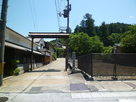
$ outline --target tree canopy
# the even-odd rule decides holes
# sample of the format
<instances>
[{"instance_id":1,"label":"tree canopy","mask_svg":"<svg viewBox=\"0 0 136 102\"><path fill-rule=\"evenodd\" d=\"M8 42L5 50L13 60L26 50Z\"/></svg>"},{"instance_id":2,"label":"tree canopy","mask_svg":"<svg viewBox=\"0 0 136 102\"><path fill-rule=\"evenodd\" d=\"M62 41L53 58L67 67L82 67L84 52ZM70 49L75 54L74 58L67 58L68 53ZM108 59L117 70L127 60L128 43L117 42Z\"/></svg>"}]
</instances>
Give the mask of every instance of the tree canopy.
<instances>
[{"instance_id":1,"label":"tree canopy","mask_svg":"<svg viewBox=\"0 0 136 102\"><path fill-rule=\"evenodd\" d=\"M100 26L95 26L94 24L95 20L93 19L91 14L87 13L86 13L81 21L79 25L77 25L74 31L74 33L71 33L69 39L69 44L70 52L71 54L74 50L77 54L77 55L81 55L91 53L113 53L113 46L116 44L121 43L121 52L126 53L136 53L136 25L132 25L123 23L118 23L120 22L114 23L106 24L106 22L102 22ZM57 40L65 45L65 43L64 39L59 39ZM62 52L64 52L63 50Z\"/></svg>"},{"instance_id":2,"label":"tree canopy","mask_svg":"<svg viewBox=\"0 0 136 102\"><path fill-rule=\"evenodd\" d=\"M87 13L86 12L85 17L84 15L82 22L81 20L80 26L77 25L74 32L77 33L78 32L82 32L86 33L91 37L96 35L94 24L94 19L93 19L91 14Z\"/></svg>"},{"instance_id":3,"label":"tree canopy","mask_svg":"<svg viewBox=\"0 0 136 102\"><path fill-rule=\"evenodd\" d=\"M124 33L126 34L127 32L127 34L122 40L121 47L121 51L125 53L136 53L136 25L131 25L133 26L129 26L130 30Z\"/></svg>"},{"instance_id":4,"label":"tree canopy","mask_svg":"<svg viewBox=\"0 0 136 102\"><path fill-rule=\"evenodd\" d=\"M71 53L73 51L74 51L78 54L76 55L81 55L89 53L101 53L103 48L103 44L104 43L100 42L100 40L98 36L93 37L89 37L88 34L82 32L80 33L75 33L70 35L70 40L69 45Z\"/></svg>"},{"instance_id":5,"label":"tree canopy","mask_svg":"<svg viewBox=\"0 0 136 102\"><path fill-rule=\"evenodd\" d=\"M86 33L91 37L95 36L99 36L100 37L100 41L103 42L105 47L112 46L116 43L119 43L120 37L119 36L123 37L124 36L126 35L124 34L125 35L122 34L130 29L129 25L130 27L130 24L118 23L120 22L107 24L105 22L101 22L103 23L99 26L95 26L94 24L95 20L93 19L91 14L88 13L87 12L81 21L80 25L77 25L74 31L74 33L78 33L82 32ZM115 35L119 37L119 38L115 37Z\"/></svg>"},{"instance_id":6,"label":"tree canopy","mask_svg":"<svg viewBox=\"0 0 136 102\"><path fill-rule=\"evenodd\" d=\"M125 53L136 53L136 34L132 35L128 35L124 38L123 39L121 45L121 51Z\"/></svg>"}]
</instances>

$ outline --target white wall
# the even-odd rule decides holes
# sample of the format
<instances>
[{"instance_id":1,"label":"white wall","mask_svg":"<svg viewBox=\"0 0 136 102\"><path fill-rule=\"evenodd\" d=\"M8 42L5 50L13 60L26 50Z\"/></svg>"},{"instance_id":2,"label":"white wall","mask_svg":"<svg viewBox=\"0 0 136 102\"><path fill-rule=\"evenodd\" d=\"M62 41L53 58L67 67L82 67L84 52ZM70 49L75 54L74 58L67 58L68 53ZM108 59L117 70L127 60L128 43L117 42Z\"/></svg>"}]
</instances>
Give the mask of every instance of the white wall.
<instances>
[{"instance_id":1,"label":"white wall","mask_svg":"<svg viewBox=\"0 0 136 102\"><path fill-rule=\"evenodd\" d=\"M20 34L8 28L6 28L5 39L6 40L19 45L26 47L30 49L31 49L31 41L26 38ZM33 46L34 50L37 50L37 48L36 48L38 45L34 43L34 48Z\"/></svg>"}]
</instances>

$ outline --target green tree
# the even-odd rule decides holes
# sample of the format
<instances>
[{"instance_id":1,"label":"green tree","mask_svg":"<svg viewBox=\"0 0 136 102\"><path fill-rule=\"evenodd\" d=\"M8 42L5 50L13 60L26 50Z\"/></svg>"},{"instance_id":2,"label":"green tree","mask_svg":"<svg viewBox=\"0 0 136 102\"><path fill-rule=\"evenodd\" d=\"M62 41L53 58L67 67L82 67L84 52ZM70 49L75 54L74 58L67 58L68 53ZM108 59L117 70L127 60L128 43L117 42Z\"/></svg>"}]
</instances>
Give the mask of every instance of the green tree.
<instances>
[{"instance_id":1,"label":"green tree","mask_svg":"<svg viewBox=\"0 0 136 102\"><path fill-rule=\"evenodd\" d=\"M66 53L66 50L58 47L55 47L55 50L57 58L60 58L65 57Z\"/></svg>"},{"instance_id":2,"label":"green tree","mask_svg":"<svg viewBox=\"0 0 136 102\"><path fill-rule=\"evenodd\" d=\"M115 39L118 37L113 36L113 33L117 33L121 35L121 38L123 38L127 35L129 34L127 33L133 34L131 33L135 32L135 27L130 25L131 24L118 23L120 22L107 24L105 22L101 22L103 23L99 26L95 26L94 24L95 20L93 19L91 14L87 13L86 13L81 22L80 25L77 25L74 31L74 33L79 33L83 32L88 34L91 37L96 36L96 35L100 37L100 39L104 44L105 47L108 46L106 47L110 46L119 41L120 38L120 36L119 39ZM118 36L120 35L116 35ZM127 31L129 32L126 32Z\"/></svg>"},{"instance_id":3,"label":"green tree","mask_svg":"<svg viewBox=\"0 0 136 102\"><path fill-rule=\"evenodd\" d=\"M113 46L114 44L122 42L121 41L121 34L117 33L112 33L112 34L108 36L109 44L109 45Z\"/></svg>"},{"instance_id":4,"label":"green tree","mask_svg":"<svg viewBox=\"0 0 136 102\"><path fill-rule=\"evenodd\" d=\"M57 38L59 39L52 40L49 42L53 45L57 42L62 43L60 44L66 45L66 43L65 39L61 38Z\"/></svg>"},{"instance_id":5,"label":"green tree","mask_svg":"<svg viewBox=\"0 0 136 102\"><path fill-rule=\"evenodd\" d=\"M124 33L123 36L125 35L126 36L122 39L121 48L121 52L128 53L136 53L136 25L133 25L129 26L129 28L130 30Z\"/></svg>"},{"instance_id":6,"label":"green tree","mask_svg":"<svg viewBox=\"0 0 136 102\"><path fill-rule=\"evenodd\" d=\"M101 41L104 43L104 46L109 46L108 40L107 36L108 38L108 29L105 23L106 22L102 22L102 25L100 26L98 36L100 36Z\"/></svg>"},{"instance_id":7,"label":"green tree","mask_svg":"<svg viewBox=\"0 0 136 102\"><path fill-rule=\"evenodd\" d=\"M122 38L126 37L126 35L131 35L136 33L136 25L135 25L128 26L129 30L128 30L122 34Z\"/></svg>"},{"instance_id":8,"label":"green tree","mask_svg":"<svg viewBox=\"0 0 136 102\"><path fill-rule=\"evenodd\" d=\"M113 33L123 33L129 30L129 26L131 25L122 23L116 22L118 23L113 23L107 24L108 29L109 33L109 35Z\"/></svg>"},{"instance_id":9,"label":"green tree","mask_svg":"<svg viewBox=\"0 0 136 102\"><path fill-rule=\"evenodd\" d=\"M82 28L78 25L77 25L74 32L77 33L82 32L81 29Z\"/></svg>"},{"instance_id":10,"label":"green tree","mask_svg":"<svg viewBox=\"0 0 136 102\"><path fill-rule=\"evenodd\" d=\"M53 46L56 42L56 40L51 40L50 42Z\"/></svg>"},{"instance_id":11,"label":"green tree","mask_svg":"<svg viewBox=\"0 0 136 102\"><path fill-rule=\"evenodd\" d=\"M95 37L90 37L90 47L89 45L90 49L90 52L93 53L101 53L103 50L103 43L101 42L99 37L97 36L93 36Z\"/></svg>"},{"instance_id":12,"label":"green tree","mask_svg":"<svg viewBox=\"0 0 136 102\"><path fill-rule=\"evenodd\" d=\"M104 47L103 49L103 53L113 53L113 47Z\"/></svg>"},{"instance_id":13,"label":"green tree","mask_svg":"<svg viewBox=\"0 0 136 102\"><path fill-rule=\"evenodd\" d=\"M121 52L126 53L136 53L136 33L132 35L128 35L122 39L121 48Z\"/></svg>"},{"instance_id":14,"label":"green tree","mask_svg":"<svg viewBox=\"0 0 136 102\"><path fill-rule=\"evenodd\" d=\"M126 37L126 35L131 35L131 31L130 30L125 32L124 32L121 37L122 38Z\"/></svg>"},{"instance_id":15,"label":"green tree","mask_svg":"<svg viewBox=\"0 0 136 102\"><path fill-rule=\"evenodd\" d=\"M89 46L88 48L89 42L89 36L87 34L83 33L74 33L76 34L71 34L70 37L70 41L69 45L71 53L72 52L74 51L78 54L76 55L80 55L88 53Z\"/></svg>"},{"instance_id":16,"label":"green tree","mask_svg":"<svg viewBox=\"0 0 136 102\"><path fill-rule=\"evenodd\" d=\"M83 19L80 24L80 26L76 26L74 33L83 32L88 34L88 35L92 37L92 36L96 36L95 28L94 23L94 21L91 14L87 13L86 13Z\"/></svg>"},{"instance_id":17,"label":"green tree","mask_svg":"<svg viewBox=\"0 0 136 102\"><path fill-rule=\"evenodd\" d=\"M129 26L129 27L131 34L135 34L136 32L136 25L133 25Z\"/></svg>"},{"instance_id":18,"label":"green tree","mask_svg":"<svg viewBox=\"0 0 136 102\"><path fill-rule=\"evenodd\" d=\"M70 44L69 42L70 52L71 52L75 51L77 54L78 55L83 55L89 53L97 53L101 52L103 47L103 43L101 43L99 37L97 36L93 37L89 37L88 34L81 32L83 33L79 33L71 34L70 37Z\"/></svg>"}]
</instances>

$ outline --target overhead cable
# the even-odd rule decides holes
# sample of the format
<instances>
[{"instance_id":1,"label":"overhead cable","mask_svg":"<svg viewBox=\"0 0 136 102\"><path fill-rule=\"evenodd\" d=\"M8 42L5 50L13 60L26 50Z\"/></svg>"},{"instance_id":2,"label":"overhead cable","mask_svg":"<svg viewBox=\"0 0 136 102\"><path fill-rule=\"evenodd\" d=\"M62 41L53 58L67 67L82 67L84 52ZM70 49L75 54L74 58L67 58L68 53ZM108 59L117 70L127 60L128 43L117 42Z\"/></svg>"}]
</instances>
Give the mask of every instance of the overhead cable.
<instances>
[{"instance_id":1,"label":"overhead cable","mask_svg":"<svg viewBox=\"0 0 136 102\"><path fill-rule=\"evenodd\" d=\"M35 22L37 26L37 30L38 30L37 17L36 16L35 5L34 0L32 0L33 2L34 14Z\"/></svg>"},{"instance_id":2,"label":"overhead cable","mask_svg":"<svg viewBox=\"0 0 136 102\"><path fill-rule=\"evenodd\" d=\"M33 21L35 31L37 31L35 20L34 15L32 8L31 1L29 0L29 4L30 8Z\"/></svg>"},{"instance_id":3,"label":"overhead cable","mask_svg":"<svg viewBox=\"0 0 136 102\"><path fill-rule=\"evenodd\" d=\"M60 21L58 13L57 1L55 0L55 4L57 17L58 25L60 31Z\"/></svg>"}]
</instances>

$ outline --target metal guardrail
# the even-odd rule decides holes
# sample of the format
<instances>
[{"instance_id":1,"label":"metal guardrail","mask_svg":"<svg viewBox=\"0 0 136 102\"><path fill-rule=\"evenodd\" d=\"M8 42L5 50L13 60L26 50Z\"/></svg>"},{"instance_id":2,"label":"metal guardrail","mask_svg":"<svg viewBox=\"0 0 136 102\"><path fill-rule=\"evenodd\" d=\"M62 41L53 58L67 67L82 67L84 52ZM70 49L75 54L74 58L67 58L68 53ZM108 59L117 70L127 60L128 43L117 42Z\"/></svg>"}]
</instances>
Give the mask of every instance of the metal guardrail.
<instances>
[{"instance_id":1,"label":"metal guardrail","mask_svg":"<svg viewBox=\"0 0 136 102\"><path fill-rule=\"evenodd\" d=\"M81 56L78 57L78 68L82 70L90 75L92 76L90 77L97 76L113 76L116 80L117 76L136 76L136 54L126 53L117 53L113 54L101 53L92 53L90 54L89 54Z\"/></svg>"}]
</instances>

